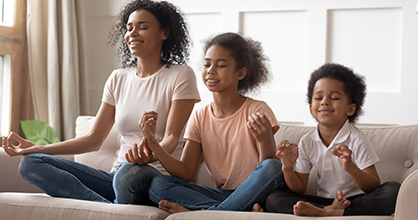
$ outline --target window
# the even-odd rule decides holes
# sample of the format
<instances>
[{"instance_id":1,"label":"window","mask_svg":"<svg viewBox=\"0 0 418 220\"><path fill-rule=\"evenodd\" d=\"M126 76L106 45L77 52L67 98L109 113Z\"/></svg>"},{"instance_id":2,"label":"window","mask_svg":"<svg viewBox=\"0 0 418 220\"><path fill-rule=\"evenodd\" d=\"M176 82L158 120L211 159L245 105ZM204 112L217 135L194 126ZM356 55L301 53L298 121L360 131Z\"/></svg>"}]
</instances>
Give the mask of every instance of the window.
<instances>
[{"instance_id":1,"label":"window","mask_svg":"<svg viewBox=\"0 0 418 220\"><path fill-rule=\"evenodd\" d=\"M7 136L9 132L10 107L10 93L11 89L10 84L11 86L10 75L10 56L8 55L0 55L0 136Z\"/></svg>"},{"instance_id":2,"label":"window","mask_svg":"<svg viewBox=\"0 0 418 220\"><path fill-rule=\"evenodd\" d=\"M33 119L33 108L30 90L30 79L27 55L26 22L26 0L0 0L0 135L5 136L12 130L21 134L20 124L20 120Z\"/></svg>"},{"instance_id":3,"label":"window","mask_svg":"<svg viewBox=\"0 0 418 220\"><path fill-rule=\"evenodd\" d=\"M7 26L13 26L14 20L14 18L13 20L15 10L13 10L14 8L15 1L13 0L0 0L0 25Z\"/></svg>"}]
</instances>

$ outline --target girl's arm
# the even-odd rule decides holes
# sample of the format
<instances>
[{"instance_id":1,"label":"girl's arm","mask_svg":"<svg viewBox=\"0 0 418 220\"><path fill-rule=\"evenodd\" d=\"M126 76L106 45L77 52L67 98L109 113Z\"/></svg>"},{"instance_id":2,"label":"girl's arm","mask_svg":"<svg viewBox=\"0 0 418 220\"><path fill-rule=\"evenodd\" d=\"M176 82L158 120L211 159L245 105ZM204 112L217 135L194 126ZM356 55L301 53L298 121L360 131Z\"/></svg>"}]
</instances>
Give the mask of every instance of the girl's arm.
<instances>
[{"instance_id":1,"label":"girl's arm","mask_svg":"<svg viewBox=\"0 0 418 220\"><path fill-rule=\"evenodd\" d=\"M101 146L113 126L114 122L115 107L106 103L102 103L98 112L93 126L91 130L87 135L65 141L44 146L36 145L12 132L6 140L4 140L2 145L7 154L11 156L22 155L31 153L58 154L78 154L98 150ZM12 145L12 139L16 140L20 144L17 146Z\"/></svg>"},{"instance_id":2,"label":"girl's arm","mask_svg":"<svg viewBox=\"0 0 418 220\"><path fill-rule=\"evenodd\" d=\"M331 151L336 156L338 156L344 170L350 174L357 184L361 190L365 192L365 193L369 193L379 187L380 183L380 179L378 175L377 171L374 165L368 167L362 170L360 170L352 161L351 156L352 152L346 145L340 145Z\"/></svg>"},{"instance_id":3,"label":"girl's arm","mask_svg":"<svg viewBox=\"0 0 418 220\"><path fill-rule=\"evenodd\" d=\"M160 162L167 171L172 175L180 178L188 182L192 180L197 170L201 160L202 151L201 146L199 143L193 141L187 140L184 148L182 154L181 159L179 160L175 158L161 147L156 141L147 141L148 146L154 153L159 159Z\"/></svg>"},{"instance_id":4,"label":"girl's arm","mask_svg":"<svg viewBox=\"0 0 418 220\"><path fill-rule=\"evenodd\" d=\"M255 138L257 146L257 150L259 154L259 160L260 162L268 158L277 158L275 154L275 143L272 126L268 118L264 114L257 112L249 117L247 124L247 126L250 131Z\"/></svg>"},{"instance_id":5,"label":"girl's arm","mask_svg":"<svg viewBox=\"0 0 418 220\"><path fill-rule=\"evenodd\" d=\"M279 159L281 160L282 164L282 170L285 180L286 184L290 190L299 194L304 194L307 188L309 173L307 174L299 173L294 171L294 163L296 162L298 155L298 147L294 144L289 143L289 142L285 140L280 143L278 150L276 154Z\"/></svg>"},{"instance_id":6,"label":"girl's arm","mask_svg":"<svg viewBox=\"0 0 418 220\"><path fill-rule=\"evenodd\" d=\"M172 153L176 147L182 131L193 109L196 100L176 100L172 102L168 116L164 135L163 140L159 143L168 153ZM153 111L150 112L145 112L140 121L139 127L140 125L141 130L145 129L145 122L149 120L158 120L158 113ZM134 145L134 149L128 151L128 154L126 155L126 159L134 163L141 164L143 163L143 160L138 160L135 158L140 158L141 151L138 151ZM148 162L153 162L157 160L155 154L151 154Z\"/></svg>"},{"instance_id":7,"label":"girl's arm","mask_svg":"<svg viewBox=\"0 0 418 220\"><path fill-rule=\"evenodd\" d=\"M201 144L193 141L187 140L180 160L176 159L169 153L156 141L155 136L155 132L156 120L149 120L145 122L143 132L146 142L146 146L151 151L157 156L159 161L163 166L171 175L176 176L184 180L189 182L194 176L200 163L202 155L202 151Z\"/></svg>"}]
</instances>

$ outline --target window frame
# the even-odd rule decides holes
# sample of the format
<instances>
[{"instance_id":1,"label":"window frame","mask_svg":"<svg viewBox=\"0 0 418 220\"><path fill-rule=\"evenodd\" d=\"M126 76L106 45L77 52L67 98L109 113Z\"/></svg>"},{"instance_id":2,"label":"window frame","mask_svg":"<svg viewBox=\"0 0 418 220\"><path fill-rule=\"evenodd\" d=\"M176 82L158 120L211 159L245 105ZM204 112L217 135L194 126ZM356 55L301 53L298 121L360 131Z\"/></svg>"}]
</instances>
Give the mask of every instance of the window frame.
<instances>
[{"instance_id":1,"label":"window frame","mask_svg":"<svg viewBox=\"0 0 418 220\"><path fill-rule=\"evenodd\" d=\"M11 57L11 74L10 78L11 82L10 101L10 111L9 130L22 134L20 127L20 120L34 119L34 113L31 94L30 80L28 58L28 52L26 32L26 14L27 0L15 0L14 11L15 9L13 26L4 26L0 25L0 53L10 55Z\"/></svg>"}]
</instances>

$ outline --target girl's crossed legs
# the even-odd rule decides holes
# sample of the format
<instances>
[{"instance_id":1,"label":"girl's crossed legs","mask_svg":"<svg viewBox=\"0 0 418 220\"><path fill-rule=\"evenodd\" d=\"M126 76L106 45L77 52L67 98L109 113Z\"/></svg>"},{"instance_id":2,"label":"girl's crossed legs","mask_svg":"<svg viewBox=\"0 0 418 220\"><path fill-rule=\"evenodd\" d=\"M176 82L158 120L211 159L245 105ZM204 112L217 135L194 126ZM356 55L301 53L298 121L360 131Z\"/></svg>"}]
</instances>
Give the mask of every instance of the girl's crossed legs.
<instances>
[{"instance_id":1,"label":"girl's crossed legs","mask_svg":"<svg viewBox=\"0 0 418 220\"><path fill-rule=\"evenodd\" d=\"M274 159L268 159L261 162L247 180L242 183L236 190L228 190L216 189L187 182L176 177L168 176L159 176L153 179L149 193L150 198L153 202L158 203L163 206L170 206L170 207L162 208L170 212L184 211L189 210L220 210L243 211L247 211L251 209L255 203L263 203L270 192L278 187L281 188L285 186L284 179L281 170L281 161ZM177 206L172 210L170 203L175 203Z\"/></svg>"}]
</instances>

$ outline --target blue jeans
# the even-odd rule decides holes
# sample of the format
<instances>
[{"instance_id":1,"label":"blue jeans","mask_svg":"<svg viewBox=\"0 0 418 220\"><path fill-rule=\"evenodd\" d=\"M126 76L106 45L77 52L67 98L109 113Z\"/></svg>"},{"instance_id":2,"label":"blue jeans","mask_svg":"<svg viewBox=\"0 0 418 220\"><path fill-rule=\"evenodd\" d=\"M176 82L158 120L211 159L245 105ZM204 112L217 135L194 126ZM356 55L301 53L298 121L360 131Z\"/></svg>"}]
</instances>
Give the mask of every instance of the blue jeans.
<instances>
[{"instance_id":1,"label":"blue jeans","mask_svg":"<svg viewBox=\"0 0 418 220\"><path fill-rule=\"evenodd\" d=\"M285 187L285 184L281 168L281 161L274 159L268 159L261 162L250 176L235 190L228 190L216 189L196 184L190 183L173 176L161 176L155 177L152 181L149 192L150 199L156 203L162 200L167 200L170 202L176 203L190 210L217 210L246 211L250 210L255 203L264 203L267 197L272 190Z\"/></svg>"},{"instance_id":2,"label":"blue jeans","mask_svg":"<svg viewBox=\"0 0 418 220\"><path fill-rule=\"evenodd\" d=\"M23 178L49 195L55 197L69 198L93 201L109 203L132 204L142 204L147 205L151 203L148 197L148 189L153 177L163 174L153 167L148 165L137 165L130 163L123 163L116 172L107 172L75 162L67 160L54 156L43 154L28 154L23 157L19 166L19 172Z\"/></svg>"}]
</instances>

